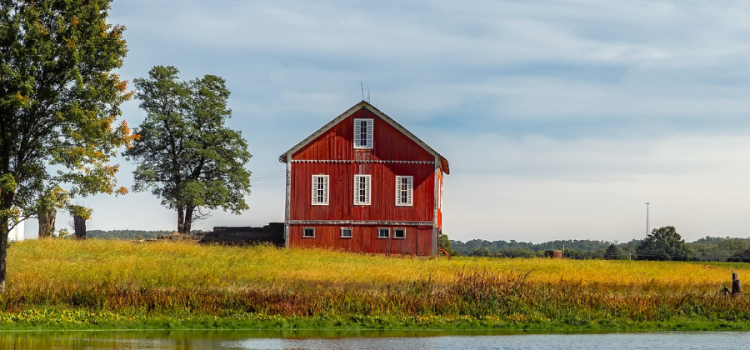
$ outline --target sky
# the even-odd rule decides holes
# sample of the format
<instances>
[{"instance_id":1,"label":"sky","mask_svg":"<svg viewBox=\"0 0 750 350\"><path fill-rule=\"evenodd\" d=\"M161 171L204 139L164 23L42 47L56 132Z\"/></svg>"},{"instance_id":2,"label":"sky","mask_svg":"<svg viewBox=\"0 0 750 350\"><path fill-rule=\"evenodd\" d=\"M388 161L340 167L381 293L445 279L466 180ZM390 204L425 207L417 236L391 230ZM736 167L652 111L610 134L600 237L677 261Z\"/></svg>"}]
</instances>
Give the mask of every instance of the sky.
<instances>
[{"instance_id":1,"label":"sky","mask_svg":"<svg viewBox=\"0 0 750 350\"><path fill-rule=\"evenodd\" d=\"M278 156L362 99L361 82L372 103L450 160L451 172L444 181L444 230L452 240L510 240L538 242L559 239L589 239L622 242L646 237L646 202L650 202L650 227L673 226L689 242L705 236L750 237L750 97L750 3L743 1L646 1L634 0L446 1L370 1L114 0L109 23L125 25L129 52L119 75L128 80L146 76L153 65L175 65L184 81L208 74L224 77L232 94L229 101L234 116L227 125L241 131L249 146L252 193L246 198L250 209L239 216L219 211L193 227L206 230L214 226L256 226L284 219L285 169ZM177 214L159 205L160 200L148 192L120 196L99 195L75 201L95 209L87 229L175 230ZM123 105L123 119L135 127L146 117L135 99ZM119 184L131 187L134 165L120 157ZM72 219L63 212L58 217L58 229L70 224ZM36 222L26 223L27 236L36 234Z\"/></svg>"}]
</instances>

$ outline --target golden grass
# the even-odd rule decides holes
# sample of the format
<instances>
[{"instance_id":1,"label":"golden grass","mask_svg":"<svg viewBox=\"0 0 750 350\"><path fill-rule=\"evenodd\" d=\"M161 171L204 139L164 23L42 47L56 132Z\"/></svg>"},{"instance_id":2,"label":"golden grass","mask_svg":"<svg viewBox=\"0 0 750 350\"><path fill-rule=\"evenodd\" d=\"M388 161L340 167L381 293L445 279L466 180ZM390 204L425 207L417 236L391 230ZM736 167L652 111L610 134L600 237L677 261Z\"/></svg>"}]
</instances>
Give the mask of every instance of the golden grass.
<instances>
[{"instance_id":1,"label":"golden grass","mask_svg":"<svg viewBox=\"0 0 750 350\"><path fill-rule=\"evenodd\" d=\"M298 283L380 285L431 279L438 283L450 282L459 271L516 271L531 272L527 281L539 283L577 282L586 285L681 285L687 287L716 287L729 284L731 268L739 274L740 279L750 282L750 266L741 263L729 264L682 262L613 261L597 260L501 259L458 257L449 260L355 254L319 249L278 249L266 246L246 247L204 246L187 242L158 242L137 244L124 241L86 240L29 240L12 244L8 256L8 275L9 289L26 285L93 284L105 282L123 286L178 287L210 286L217 287L252 287L290 285Z\"/></svg>"},{"instance_id":2,"label":"golden grass","mask_svg":"<svg viewBox=\"0 0 750 350\"><path fill-rule=\"evenodd\" d=\"M719 293L721 288L729 285L731 268L746 282L750 272L747 264L716 264L673 262L471 258L437 259L364 255L317 249L279 249L266 246L244 247L204 246L188 242L135 243L120 241L33 240L12 244L8 257L8 291L0 297L0 322L19 322L38 316L36 311L28 316L23 310L49 308L86 314L113 312L115 316L139 315L146 318L156 315L235 317L241 315L296 317L337 317L360 323L361 317L385 317L402 323L410 320L467 318L495 322L539 323L554 322L576 327L596 323L615 326L623 320L638 322L669 322L677 318L750 322L750 298L746 295L731 297Z\"/></svg>"}]
</instances>

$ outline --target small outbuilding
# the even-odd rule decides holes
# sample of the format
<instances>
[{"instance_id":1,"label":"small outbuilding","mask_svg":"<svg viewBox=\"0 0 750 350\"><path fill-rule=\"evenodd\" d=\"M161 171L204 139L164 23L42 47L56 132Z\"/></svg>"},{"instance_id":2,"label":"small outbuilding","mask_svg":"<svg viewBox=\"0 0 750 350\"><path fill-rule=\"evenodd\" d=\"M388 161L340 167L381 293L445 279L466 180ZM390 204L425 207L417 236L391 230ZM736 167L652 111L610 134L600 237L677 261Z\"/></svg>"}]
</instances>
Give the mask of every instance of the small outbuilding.
<instances>
[{"instance_id":1,"label":"small outbuilding","mask_svg":"<svg viewBox=\"0 0 750 350\"><path fill-rule=\"evenodd\" d=\"M16 224L14 228L9 231L8 236L8 240L9 242L14 241L23 241L25 238L25 232L24 221L22 221L17 224Z\"/></svg>"},{"instance_id":2,"label":"small outbuilding","mask_svg":"<svg viewBox=\"0 0 750 350\"><path fill-rule=\"evenodd\" d=\"M436 255L438 251L438 235L442 228L442 188L444 175L450 173L448 160L442 156L394 120L367 102L362 101L343 113L280 156L279 160L287 166L286 210L284 235L286 247L331 247L356 252L419 255L423 256Z\"/></svg>"}]
</instances>

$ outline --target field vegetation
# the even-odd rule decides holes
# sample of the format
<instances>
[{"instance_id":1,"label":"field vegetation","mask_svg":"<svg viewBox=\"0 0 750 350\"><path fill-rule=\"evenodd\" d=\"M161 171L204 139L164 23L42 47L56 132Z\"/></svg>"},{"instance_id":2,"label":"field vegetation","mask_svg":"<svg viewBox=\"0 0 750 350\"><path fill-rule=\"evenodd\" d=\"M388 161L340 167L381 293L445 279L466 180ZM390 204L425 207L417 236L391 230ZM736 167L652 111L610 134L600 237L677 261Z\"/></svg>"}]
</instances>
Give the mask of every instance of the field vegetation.
<instances>
[{"instance_id":1,"label":"field vegetation","mask_svg":"<svg viewBox=\"0 0 750 350\"><path fill-rule=\"evenodd\" d=\"M13 243L8 252L8 291L0 297L0 328L264 328L268 329L321 328L453 328L567 330L750 329L750 298L743 295L727 296L719 291L730 284L730 269L738 273L740 280L749 281L750 269L744 263L722 263L588 260L458 258L449 260L365 255L314 249L281 249L265 246L243 247L205 246L189 242L160 242L137 243L115 240L60 240L46 239Z\"/></svg>"}]
</instances>

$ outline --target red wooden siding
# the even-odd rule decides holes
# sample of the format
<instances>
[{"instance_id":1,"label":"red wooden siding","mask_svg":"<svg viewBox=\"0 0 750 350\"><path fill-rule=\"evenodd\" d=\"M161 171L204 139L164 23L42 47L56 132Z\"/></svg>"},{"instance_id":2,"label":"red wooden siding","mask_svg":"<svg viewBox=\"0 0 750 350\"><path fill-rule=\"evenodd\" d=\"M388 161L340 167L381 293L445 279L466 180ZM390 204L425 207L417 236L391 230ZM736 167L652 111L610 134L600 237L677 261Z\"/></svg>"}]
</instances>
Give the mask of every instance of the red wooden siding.
<instances>
[{"instance_id":1,"label":"red wooden siding","mask_svg":"<svg viewBox=\"0 0 750 350\"><path fill-rule=\"evenodd\" d=\"M293 175L291 184L292 202L290 220L348 220L429 221L433 221L434 185L434 164L368 164L366 171L360 171L362 165L354 163L293 163ZM413 202L411 207L397 207L395 195L395 175L410 175L414 177ZM371 205L353 205L354 187L354 174L371 174ZM329 206L311 205L312 187L312 175L329 175Z\"/></svg>"},{"instance_id":2,"label":"red wooden siding","mask_svg":"<svg viewBox=\"0 0 750 350\"><path fill-rule=\"evenodd\" d=\"M293 155L292 160L388 160L432 162L425 164L397 163L351 163L296 162L292 164L291 203L290 220L345 220L434 221L434 187L435 157L386 122L380 119L368 110L363 108L341 122ZM374 150L354 150L353 145L353 118L374 118ZM396 207L395 202L395 178L398 175L414 176L413 207ZM353 206L353 178L355 174L371 174L371 206ZM329 206L311 206L312 175L329 175Z\"/></svg>"},{"instance_id":3,"label":"red wooden siding","mask_svg":"<svg viewBox=\"0 0 750 350\"><path fill-rule=\"evenodd\" d=\"M435 253L434 241L435 226L440 228L442 224L442 211L435 207L442 184L442 173L435 163L437 157L428 151L389 123L363 106L294 153L287 162L291 161L290 193L288 219L288 246L325 247L350 251L376 253L430 255ZM353 149L354 121L357 117L373 119L373 149ZM412 206L396 206L395 176L413 176ZM354 174L371 175L370 205L354 205ZM312 205L312 175L329 175L328 205ZM391 228L391 237L387 239L377 239L377 231L379 227ZM315 238L302 238L302 230L305 226L315 228ZM407 230L405 239L393 238L393 228L403 228ZM353 238L340 238L341 227L352 227ZM360 222L360 224L341 225L331 221L348 222ZM300 220L315 223L310 225L301 225ZM383 225L373 225L375 220Z\"/></svg>"},{"instance_id":4,"label":"red wooden siding","mask_svg":"<svg viewBox=\"0 0 750 350\"><path fill-rule=\"evenodd\" d=\"M442 200L443 192L442 194L443 179L443 175L442 173L438 168L437 172L439 183L438 191L437 212L437 226L440 232L441 230L442 232Z\"/></svg>"},{"instance_id":5,"label":"red wooden siding","mask_svg":"<svg viewBox=\"0 0 750 350\"><path fill-rule=\"evenodd\" d=\"M362 108L351 116L345 119L301 149L293 155L293 160L357 160L364 156L368 159L377 160L435 161L435 157L388 123L378 117L367 109ZM373 150L355 150L353 146L353 122L354 118L374 118Z\"/></svg>"},{"instance_id":6,"label":"red wooden siding","mask_svg":"<svg viewBox=\"0 0 750 350\"><path fill-rule=\"evenodd\" d=\"M391 254L432 255L433 227L415 227L393 226L386 225L380 226L361 225L353 226L315 225L290 225L290 246L307 247L325 247L355 252L365 252L381 254ZM377 231L379 227L391 227L391 237L387 239L377 238ZM393 229L397 228L406 228L406 239L393 239ZM352 238L340 238L340 227L353 227ZM315 238L302 238L302 228L315 227Z\"/></svg>"}]
</instances>

